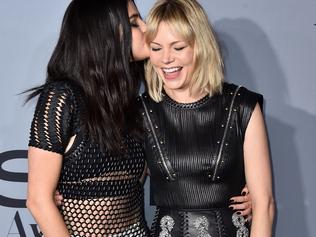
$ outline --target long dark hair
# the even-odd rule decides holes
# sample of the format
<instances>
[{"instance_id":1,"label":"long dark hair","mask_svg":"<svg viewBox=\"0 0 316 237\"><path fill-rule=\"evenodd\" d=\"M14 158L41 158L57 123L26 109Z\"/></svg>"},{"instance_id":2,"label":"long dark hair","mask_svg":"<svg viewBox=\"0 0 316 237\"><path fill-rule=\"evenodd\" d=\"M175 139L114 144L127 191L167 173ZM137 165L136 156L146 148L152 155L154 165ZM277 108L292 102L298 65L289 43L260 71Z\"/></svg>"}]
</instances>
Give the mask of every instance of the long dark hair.
<instances>
[{"instance_id":1,"label":"long dark hair","mask_svg":"<svg viewBox=\"0 0 316 237\"><path fill-rule=\"evenodd\" d=\"M77 84L82 91L85 110L84 126L90 137L104 148L117 151L123 146L123 135L126 131L134 133L139 132L138 115L135 101L143 72L142 62L131 62L132 56L131 46L132 42L131 29L127 8L129 0L73 0L68 7L64 17L58 42L48 63L46 83L42 86L31 89L31 93L28 97L28 100L41 93L45 84L55 81L64 80L69 80Z\"/></svg>"}]
</instances>

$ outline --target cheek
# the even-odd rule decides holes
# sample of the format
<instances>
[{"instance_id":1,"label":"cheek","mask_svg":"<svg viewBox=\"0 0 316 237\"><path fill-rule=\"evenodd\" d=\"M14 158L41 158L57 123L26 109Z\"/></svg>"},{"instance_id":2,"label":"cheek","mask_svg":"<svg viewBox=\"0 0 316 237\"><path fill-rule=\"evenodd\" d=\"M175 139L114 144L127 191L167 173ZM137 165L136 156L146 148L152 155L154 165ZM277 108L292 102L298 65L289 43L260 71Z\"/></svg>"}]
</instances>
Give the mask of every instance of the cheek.
<instances>
[{"instance_id":1,"label":"cheek","mask_svg":"<svg viewBox=\"0 0 316 237\"><path fill-rule=\"evenodd\" d=\"M161 67L162 56L162 52L160 51L154 51L150 50L150 60L152 63L152 64L157 66L160 65Z\"/></svg>"},{"instance_id":2,"label":"cheek","mask_svg":"<svg viewBox=\"0 0 316 237\"><path fill-rule=\"evenodd\" d=\"M160 68L160 66L158 62L157 58L150 56L150 58L151 64L152 64L154 69L156 73L161 74L162 74L161 70L159 70Z\"/></svg>"},{"instance_id":3,"label":"cheek","mask_svg":"<svg viewBox=\"0 0 316 237\"><path fill-rule=\"evenodd\" d=\"M140 59L138 58L142 57L143 51L142 53L144 46L143 48L142 39L139 34L135 33L132 33L132 49L133 55L135 59Z\"/></svg>"},{"instance_id":4,"label":"cheek","mask_svg":"<svg viewBox=\"0 0 316 237\"><path fill-rule=\"evenodd\" d=\"M156 54L151 51L150 54L150 59L151 63L155 66L157 66L158 62L158 58Z\"/></svg>"},{"instance_id":5,"label":"cheek","mask_svg":"<svg viewBox=\"0 0 316 237\"><path fill-rule=\"evenodd\" d=\"M138 36L135 32L132 32L132 47L133 51L134 49L139 47L140 40Z\"/></svg>"},{"instance_id":6,"label":"cheek","mask_svg":"<svg viewBox=\"0 0 316 237\"><path fill-rule=\"evenodd\" d=\"M194 56L193 52L188 52L185 56L184 54L183 60L184 58L184 63L189 66L194 65Z\"/></svg>"},{"instance_id":7,"label":"cheek","mask_svg":"<svg viewBox=\"0 0 316 237\"><path fill-rule=\"evenodd\" d=\"M132 29L132 41L134 46L140 47L144 45L145 41L143 32L139 29Z\"/></svg>"}]
</instances>

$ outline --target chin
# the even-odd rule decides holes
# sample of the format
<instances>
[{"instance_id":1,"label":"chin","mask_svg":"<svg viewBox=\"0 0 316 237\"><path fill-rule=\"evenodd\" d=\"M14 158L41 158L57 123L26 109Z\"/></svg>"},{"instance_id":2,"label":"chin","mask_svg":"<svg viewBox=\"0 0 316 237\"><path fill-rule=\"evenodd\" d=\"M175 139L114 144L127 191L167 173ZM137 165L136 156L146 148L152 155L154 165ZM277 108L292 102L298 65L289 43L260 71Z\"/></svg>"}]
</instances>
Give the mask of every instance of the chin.
<instances>
[{"instance_id":1,"label":"chin","mask_svg":"<svg viewBox=\"0 0 316 237\"><path fill-rule=\"evenodd\" d=\"M170 90L176 90L181 89L181 86L176 84L168 83L164 83L164 89L167 90L165 89Z\"/></svg>"}]
</instances>

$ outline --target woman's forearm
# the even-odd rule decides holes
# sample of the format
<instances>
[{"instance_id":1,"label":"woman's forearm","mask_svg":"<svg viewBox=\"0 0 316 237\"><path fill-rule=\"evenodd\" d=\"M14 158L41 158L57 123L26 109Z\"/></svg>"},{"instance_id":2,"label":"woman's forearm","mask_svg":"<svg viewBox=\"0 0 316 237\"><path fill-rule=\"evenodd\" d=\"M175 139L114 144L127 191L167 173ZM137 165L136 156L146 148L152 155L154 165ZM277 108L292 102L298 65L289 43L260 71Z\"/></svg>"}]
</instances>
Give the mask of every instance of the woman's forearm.
<instances>
[{"instance_id":1,"label":"woman's forearm","mask_svg":"<svg viewBox=\"0 0 316 237\"><path fill-rule=\"evenodd\" d=\"M251 233L250 237L271 237L272 235L272 229L274 216L275 208L273 198L271 198L267 200L267 201L259 203L253 203L252 209L253 213L253 217L251 227Z\"/></svg>"},{"instance_id":2,"label":"woman's forearm","mask_svg":"<svg viewBox=\"0 0 316 237\"><path fill-rule=\"evenodd\" d=\"M38 224L42 233L43 233L45 237L70 237L70 235L67 229L63 219L56 206L53 200L41 200L28 199L27 202L27 206L31 213Z\"/></svg>"}]
</instances>

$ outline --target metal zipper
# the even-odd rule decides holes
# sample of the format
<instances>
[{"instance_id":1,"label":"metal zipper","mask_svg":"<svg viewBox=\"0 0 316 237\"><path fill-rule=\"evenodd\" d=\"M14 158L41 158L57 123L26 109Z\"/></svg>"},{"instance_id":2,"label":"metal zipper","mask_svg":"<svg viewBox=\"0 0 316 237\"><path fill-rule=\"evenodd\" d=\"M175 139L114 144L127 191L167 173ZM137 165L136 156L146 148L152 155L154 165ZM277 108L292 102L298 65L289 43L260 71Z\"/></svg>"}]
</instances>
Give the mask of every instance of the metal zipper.
<instances>
[{"instance_id":1,"label":"metal zipper","mask_svg":"<svg viewBox=\"0 0 316 237\"><path fill-rule=\"evenodd\" d=\"M164 158L161 148L159 144L159 142L151 119L146 105L142 97L143 96L140 96L143 106L145 110L146 115L148 119L150 127L152 131L156 144L157 147L161 158L162 163L165 169L170 180L174 180L174 176L172 175L171 174L165 161Z\"/></svg>"},{"instance_id":2,"label":"metal zipper","mask_svg":"<svg viewBox=\"0 0 316 237\"><path fill-rule=\"evenodd\" d=\"M216 173L217 175L218 166L222 156L223 147L224 145L224 141L225 141L228 129L228 127L231 117L233 107L236 96L241 86L238 86L235 91L230 105L228 117L226 123L224 133L221 142L220 149L218 154L218 158L217 158L213 175L212 180L213 181L215 181Z\"/></svg>"}]
</instances>

